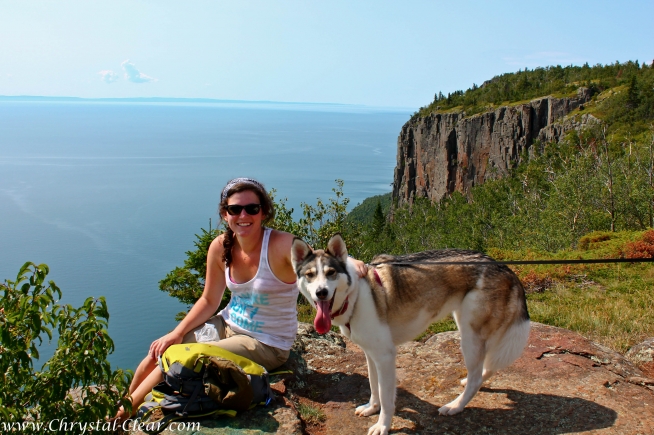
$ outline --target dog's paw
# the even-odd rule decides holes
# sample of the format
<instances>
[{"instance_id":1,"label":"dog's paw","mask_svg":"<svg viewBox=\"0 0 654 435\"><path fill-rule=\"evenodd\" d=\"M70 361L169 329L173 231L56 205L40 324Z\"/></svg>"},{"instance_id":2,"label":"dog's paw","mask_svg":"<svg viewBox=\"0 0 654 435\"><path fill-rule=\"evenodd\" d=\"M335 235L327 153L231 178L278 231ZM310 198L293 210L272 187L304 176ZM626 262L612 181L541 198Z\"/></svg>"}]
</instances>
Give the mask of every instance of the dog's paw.
<instances>
[{"instance_id":1,"label":"dog's paw","mask_svg":"<svg viewBox=\"0 0 654 435\"><path fill-rule=\"evenodd\" d=\"M466 386L467 382L467 378L463 378L460 382L460 383L462 386Z\"/></svg>"},{"instance_id":2,"label":"dog's paw","mask_svg":"<svg viewBox=\"0 0 654 435\"><path fill-rule=\"evenodd\" d=\"M390 427L387 426L379 422L369 428L368 435L388 435Z\"/></svg>"},{"instance_id":3,"label":"dog's paw","mask_svg":"<svg viewBox=\"0 0 654 435\"><path fill-rule=\"evenodd\" d=\"M455 400L440 408L439 409L439 413L442 415L454 415L460 413L464 408L465 407L459 405L456 400Z\"/></svg>"},{"instance_id":4,"label":"dog's paw","mask_svg":"<svg viewBox=\"0 0 654 435\"><path fill-rule=\"evenodd\" d=\"M374 414L379 412L380 410L380 405L378 404L374 404L368 403L357 407L355 411L355 415L366 417Z\"/></svg>"}]
</instances>

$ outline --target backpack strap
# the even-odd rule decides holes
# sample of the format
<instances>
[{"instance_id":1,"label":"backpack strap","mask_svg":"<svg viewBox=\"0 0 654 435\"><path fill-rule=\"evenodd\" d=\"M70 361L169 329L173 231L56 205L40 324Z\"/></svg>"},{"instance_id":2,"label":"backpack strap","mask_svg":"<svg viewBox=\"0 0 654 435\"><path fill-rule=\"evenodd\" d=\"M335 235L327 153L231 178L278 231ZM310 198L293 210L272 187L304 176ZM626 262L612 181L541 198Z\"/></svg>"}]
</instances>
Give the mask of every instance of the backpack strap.
<instances>
[{"instance_id":1,"label":"backpack strap","mask_svg":"<svg viewBox=\"0 0 654 435\"><path fill-rule=\"evenodd\" d=\"M291 370L282 370L280 371L271 372L268 374L272 376L275 375L287 374L291 374L295 373Z\"/></svg>"},{"instance_id":2,"label":"backpack strap","mask_svg":"<svg viewBox=\"0 0 654 435\"><path fill-rule=\"evenodd\" d=\"M194 404L196 400L197 400L200 393L203 389L201 384L197 384L192 394L183 410L180 412L176 412L176 414L181 416L182 417L186 417L188 414L188 409L190 405Z\"/></svg>"}]
</instances>

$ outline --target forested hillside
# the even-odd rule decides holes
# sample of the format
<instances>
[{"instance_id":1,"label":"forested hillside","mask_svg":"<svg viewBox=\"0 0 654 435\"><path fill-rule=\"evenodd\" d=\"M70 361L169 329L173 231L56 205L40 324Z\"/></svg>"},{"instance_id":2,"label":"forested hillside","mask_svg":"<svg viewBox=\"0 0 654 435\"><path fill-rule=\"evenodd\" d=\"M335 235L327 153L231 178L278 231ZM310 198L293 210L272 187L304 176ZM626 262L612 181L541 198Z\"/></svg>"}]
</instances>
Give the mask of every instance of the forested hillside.
<instances>
[{"instance_id":1,"label":"forested hillside","mask_svg":"<svg viewBox=\"0 0 654 435\"><path fill-rule=\"evenodd\" d=\"M608 65L558 66L522 70L512 73L503 74L486 81L480 87L475 84L465 91L459 90L445 96L442 92L437 92L433 102L419 109L415 115L424 116L432 112L463 111L468 115L487 111L499 106L515 104L548 95L559 97L574 95L579 87L589 88L594 95L605 94L595 100L598 104L593 112L610 124L627 122L634 123L641 129L650 121L654 119L654 69L652 65L640 64L637 60L624 63L617 62Z\"/></svg>"},{"instance_id":2,"label":"forested hillside","mask_svg":"<svg viewBox=\"0 0 654 435\"><path fill-rule=\"evenodd\" d=\"M361 224L371 224L375 219L379 220L379 216L385 217L389 214L391 207L392 200L391 197L391 193L386 193L388 194L378 195L367 198L361 203L359 204L348 214L347 219L349 222Z\"/></svg>"},{"instance_id":3,"label":"forested hillside","mask_svg":"<svg viewBox=\"0 0 654 435\"><path fill-rule=\"evenodd\" d=\"M654 67L630 61L622 64L538 68L501 75L465 91L458 91L445 96L438 92L434 102L418 111L414 116L422 116L435 111L465 111L466 115L499 105L516 104L530 98L554 94L574 93L581 86L593 89L594 95L590 102L570 116L580 116L588 112L602 122L591 128L570 132L560 143L542 144L543 151L523 160L508 176L474 187L465 196L456 192L435 203L418 198L411 206L395 207L387 214L383 231L369 223L359 227L363 257L381 252L400 253L447 247L455 247L485 250L492 248L519 250L531 249L552 252L576 247L580 238L593 231L643 230L654 226ZM359 222L365 222L357 208L352 212Z\"/></svg>"}]
</instances>

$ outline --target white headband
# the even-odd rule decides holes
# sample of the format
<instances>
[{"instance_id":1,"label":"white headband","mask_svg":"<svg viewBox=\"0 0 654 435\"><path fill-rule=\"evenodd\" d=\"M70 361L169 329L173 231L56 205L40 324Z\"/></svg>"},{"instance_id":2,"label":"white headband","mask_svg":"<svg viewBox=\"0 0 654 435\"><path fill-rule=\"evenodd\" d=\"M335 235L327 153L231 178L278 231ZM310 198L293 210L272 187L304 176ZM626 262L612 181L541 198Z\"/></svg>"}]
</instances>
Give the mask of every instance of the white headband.
<instances>
[{"instance_id":1,"label":"white headband","mask_svg":"<svg viewBox=\"0 0 654 435\"><path fill-rule=\"evenodd\" d=\"M227 184L223 190L221 196L221 202L227 197L229 190L233 188L236 184L249 184L253 185L261 190L265 193L265 189L262 184L255 180L250 178L235 178L227 183Z\"/></svg>"}]
</instances>

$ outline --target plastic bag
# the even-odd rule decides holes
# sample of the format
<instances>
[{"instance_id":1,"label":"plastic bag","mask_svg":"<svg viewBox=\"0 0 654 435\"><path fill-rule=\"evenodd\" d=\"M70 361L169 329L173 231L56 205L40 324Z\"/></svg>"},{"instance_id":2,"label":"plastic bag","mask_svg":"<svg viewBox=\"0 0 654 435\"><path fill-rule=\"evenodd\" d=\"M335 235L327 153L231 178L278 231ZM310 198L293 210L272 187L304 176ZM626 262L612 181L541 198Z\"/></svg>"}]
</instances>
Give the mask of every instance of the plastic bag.
<instances>
[{"instance_id":1,"label":"plastic bag","mask_svg":"<svg viewBox=\"0 0 654 435\"><path fill-rule=\"evenodd\" d=\"M201 329L195 331L194 334L197 342L200 343L214 341L219 341L220 339L219 334L214 324L209 323L205 323Z\"/></svg>"}]
</instances>

